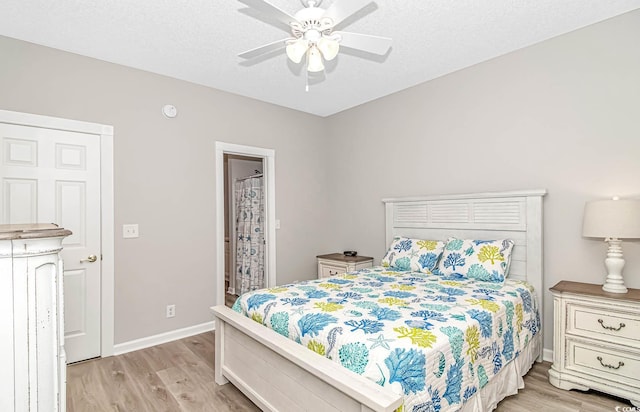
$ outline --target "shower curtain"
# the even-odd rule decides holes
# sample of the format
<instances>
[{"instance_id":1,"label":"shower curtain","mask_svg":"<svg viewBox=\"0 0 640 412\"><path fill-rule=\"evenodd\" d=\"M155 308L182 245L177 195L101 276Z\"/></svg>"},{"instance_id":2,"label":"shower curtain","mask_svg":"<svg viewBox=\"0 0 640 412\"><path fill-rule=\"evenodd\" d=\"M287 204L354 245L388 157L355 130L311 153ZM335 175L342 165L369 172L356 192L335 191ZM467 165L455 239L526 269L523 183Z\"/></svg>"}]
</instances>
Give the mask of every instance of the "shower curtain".
<instances>
[{"instance_id":1,"label":"shower curtain","mask_svg":"<svg viewBox=\"0 0 640 412\"><path fill-rule=\"evenodd\" d=\"M264 210L263 177L253 177L242 180L235 182L236 216L236 293L241 294L264 287L264 266L265 246L264 223Z\"/></svg>"}]
</instances>

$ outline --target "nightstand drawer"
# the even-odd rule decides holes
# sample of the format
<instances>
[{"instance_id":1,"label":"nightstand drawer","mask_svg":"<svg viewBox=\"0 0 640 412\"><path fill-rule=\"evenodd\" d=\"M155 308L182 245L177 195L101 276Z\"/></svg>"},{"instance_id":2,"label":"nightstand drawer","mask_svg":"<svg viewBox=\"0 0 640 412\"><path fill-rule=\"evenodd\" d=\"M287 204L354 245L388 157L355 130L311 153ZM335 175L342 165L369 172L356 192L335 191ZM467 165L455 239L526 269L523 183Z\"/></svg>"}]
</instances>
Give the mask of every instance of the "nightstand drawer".
<instances>
[{"instance_id":1,"label":"nightstand drawer","mask_svg":"<svg viewBox=\"0 0 640 412\"><path fill-rule=\"evenodd\" d=\"M370 268L373 264L373 258L365 256L348 256L338 253L332 253L334 254L318 255L317 258L317 272L318 278L323 278L354 271L365 268Z\"/></svg>"},{"instance_id":2,"label":"nightstand drawer","mask_svg":"<svg viewBox=\"0 0 640 412\"><path fill-rule=\"evenodd\" d=\"M593 306L588 307L578 304L568 303L568 318L567 333L582 336L610 341L614 338L613 342L628 345L635 347L640 347L640 343L638 339L640 336L640 316L637 314L618 312L609 308Z\"/></svg>"},{"instance_id":3,"label":"nightstand drawer","mask_svg":"<svg viewBox=\"0 0 640 412\"><path fill-rule=\"evenodd\" d=\"M638 376L640 376L640 359L637 355L625 352L618 349L614 346L608 347L603 347L580 341L567 340L567 352L568 356L566 368L572 370L588 374L600 379L607 379L630 386L638 387Z\"/></svg>"},{"instance_id":4,"label":"nightstand drawer","mask_svg":"<svg viewBox=\"0 0 640 412\"><path fill-rule=\"evenodd\" d=\"M341 274L346 272L346 264L345 266L333 265L329 265L325 263L325 264L322 265L321 270L320 277L323 278L336 275Z\"/></svg>"}]
</instances>

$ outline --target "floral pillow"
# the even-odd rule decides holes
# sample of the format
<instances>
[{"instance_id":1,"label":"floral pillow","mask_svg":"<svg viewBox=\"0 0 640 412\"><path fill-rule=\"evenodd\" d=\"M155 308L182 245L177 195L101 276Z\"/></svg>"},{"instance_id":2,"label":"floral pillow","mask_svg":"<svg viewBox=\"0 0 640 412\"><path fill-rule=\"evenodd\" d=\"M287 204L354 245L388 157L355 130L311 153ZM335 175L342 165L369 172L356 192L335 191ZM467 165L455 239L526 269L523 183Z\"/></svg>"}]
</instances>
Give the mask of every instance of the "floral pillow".
<instances>
[{"instance_id":1,"label":"floral pillow","mask_svg":"<svg viewBox=\"0 0 640 412\"><path fill-rule=\"evenodd\" d=\"M470 278L488 282L504 282L508 272L514 242L510 239L488 240L477 240L449 238L444 248L444 252L434 273L451 278Z\"/></svg>"},{"instance_id":2,"label":"floral pillow","mask_svg":"<svg viewBox=\"0 0 640 412\"><path fill-rule=\"evenodd\" d=\"M381 262L382 266L404 271L418 271L430 273L436 266L444 248L444 242L433 240L414 239L403 237L394 237L393 241Z\"/></svg>"}]
</instances>

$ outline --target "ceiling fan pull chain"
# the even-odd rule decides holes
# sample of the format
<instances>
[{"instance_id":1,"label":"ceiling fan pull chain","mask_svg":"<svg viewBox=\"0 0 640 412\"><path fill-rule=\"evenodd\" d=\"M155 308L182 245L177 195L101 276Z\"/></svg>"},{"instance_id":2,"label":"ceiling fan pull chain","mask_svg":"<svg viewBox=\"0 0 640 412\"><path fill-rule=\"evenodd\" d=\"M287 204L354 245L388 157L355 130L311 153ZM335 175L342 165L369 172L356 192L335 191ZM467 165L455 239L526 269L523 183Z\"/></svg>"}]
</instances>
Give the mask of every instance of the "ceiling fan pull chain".
<instances>
[{"instance_id":1,"label":"ceiling fan pull chain","mask_svg":"<svg viewBox=\"0 0 640 412\"><path fill-rule=\"evenodd\" d=\"M309 74L308 70L304 70L305 74L305 92L309 92ZM309 51L308 53L307 51L306 56L305 66L308 66L309 56Z\"/></svg>"}]
</instances>

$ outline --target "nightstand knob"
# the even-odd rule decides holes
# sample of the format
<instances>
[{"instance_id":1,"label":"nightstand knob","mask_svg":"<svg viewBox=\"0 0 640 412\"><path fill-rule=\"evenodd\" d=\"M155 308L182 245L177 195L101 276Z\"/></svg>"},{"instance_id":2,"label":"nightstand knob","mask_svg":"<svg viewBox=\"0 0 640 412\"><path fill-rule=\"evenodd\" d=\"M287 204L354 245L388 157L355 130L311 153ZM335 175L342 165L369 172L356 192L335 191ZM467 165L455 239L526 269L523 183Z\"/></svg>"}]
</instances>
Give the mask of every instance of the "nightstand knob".
<instances>
[{"instance_id":1,"label":"nightstand knob","mask_svg":"<svg viewBox=\"0 0 640 412\"><path fill-rule=\"evenodd\" d=\"M616 369L616 370L623 366L624 366L624 362L620 361L618 362L618 366L614 366L609 364L606 364L602 362L603 358L600 356L597 357L597 358L602 366L608 368L612 369Z\"/></svg>"},{"instance_id":2,"label":"nightstand knob","mask_svg":"<svg viewBox=\"0 0 640 412\"><path fill-rule=\"evenodd\" d=\"M620 323L618 328L611 326L606 326L602 323L604 322L603 319L598 319L598 323L605 329L614 331L618 331L622 329L622 328L626 326L624 323Z\"/></svg>"}]
</instances>

